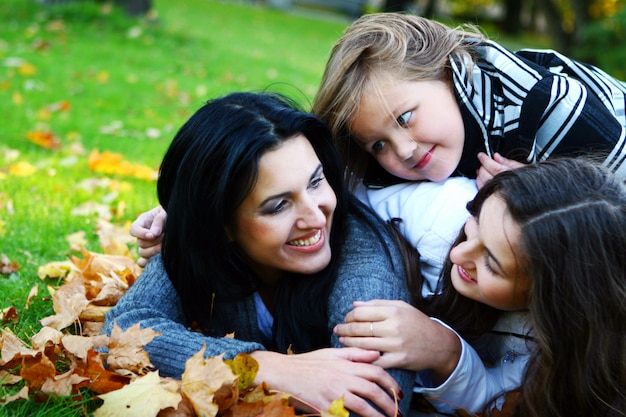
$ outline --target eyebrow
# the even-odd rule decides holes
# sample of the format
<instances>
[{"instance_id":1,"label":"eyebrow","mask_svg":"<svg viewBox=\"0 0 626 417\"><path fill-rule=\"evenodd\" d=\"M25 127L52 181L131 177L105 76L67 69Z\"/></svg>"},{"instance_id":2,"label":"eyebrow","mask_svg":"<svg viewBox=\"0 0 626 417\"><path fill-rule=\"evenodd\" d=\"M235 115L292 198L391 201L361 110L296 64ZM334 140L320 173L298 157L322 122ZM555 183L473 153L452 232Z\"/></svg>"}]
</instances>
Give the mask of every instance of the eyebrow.
<instances>
[{"instance_id":1,"label":"eyebrow","mask_svg":"<svg viewBox=\"0 0 626 417\"><path fill-rule=\"evenodd\" d=\"M508 272L504 269L499 261L495 256L491 250L486 246L485 245L485 249L487 253L489 258L492 259L497 266L501 273L506 276L509 276ZM480 213L478 213L478 216L474 216L476 219L477 226L480 226L479 217L480 219Z\"/></svg>"},{"instance_id":2,"label":"eyebrow","mask_svg":"<svg viewBox=\"0 0 626 417\"><path fill-rule=\"evenodd\" d=\"M263 206L267 203L273 200L277 199L284 198L290 195L291 193L292 192L289 191L285 192L270 196L263 200L259 205L259 208ZM316 169L315 170L309 178L309 182L320 175L323 171L323 167L321 163L316 167Z\"/></svg>"}]
</instances>

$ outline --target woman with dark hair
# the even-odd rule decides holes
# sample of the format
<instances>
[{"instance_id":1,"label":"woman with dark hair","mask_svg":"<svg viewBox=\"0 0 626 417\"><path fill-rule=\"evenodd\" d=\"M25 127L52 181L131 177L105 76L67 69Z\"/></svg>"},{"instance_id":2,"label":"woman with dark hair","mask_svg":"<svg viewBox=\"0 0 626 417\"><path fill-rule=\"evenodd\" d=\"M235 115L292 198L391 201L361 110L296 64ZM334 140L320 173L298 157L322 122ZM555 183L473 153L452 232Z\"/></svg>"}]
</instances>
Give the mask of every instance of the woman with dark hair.
<instances>
[{"instance_id":1,"label":"woman with dark hair","mask_svg":"<svg viewBox=\"0 0 626 417\"><path fill-rule=\"evenodd\" d=\"M517 390L521 393L513 416L626 416L626 186L605 168L583 159L555 159L500 173L482 187L468 206L471 215L449 253L437 294L415 303L421 311L406 303L384 300L359 303L336 330L343 345L383 351L379 364L386 367L419 370L417 392L424 393L441 412L461 407L474 412L501 406L506 393ZM436 345L429 352L421 323L432 321L429 316L446 323L460 335L458 343L446 344L435 338ZM374 338L368 331L373 325L377 331Z\"/></svg>"},{"instance_id":2,"label":"woman with dark hair","mask_svg":"<svg viewBox=\"0 0 626 417\"><path fill-rule=\"evenodd\" d=\"M343 168L328 127L315 116L299 110L284 98L272 94L234 93L211 101L198 110L179 130L164 157L157 186L159 201L168 214L161 254L151 258L143 274L106 317L105 331L110 333L114 323L125 329L137 323L162 333L145 347L153 364L163 375L180 377L187 359L206 345L206 355L232 357L239 353L248 353L260 363L255 385L265 381L271 388L288 392L321 409L327 409L332 401L343 397L346 409L364 416L394 416L398 410L394 397L411 392L414 374L407 370L384 369L371 363L380 358L379 352L342 347L332 330L352 308L353 301L379 298L410 300L405 278L407 271L394 230L348 192L343 183ZM400 413L407 414L409 395L400 404Z\"/></svg>"}]
</instances>

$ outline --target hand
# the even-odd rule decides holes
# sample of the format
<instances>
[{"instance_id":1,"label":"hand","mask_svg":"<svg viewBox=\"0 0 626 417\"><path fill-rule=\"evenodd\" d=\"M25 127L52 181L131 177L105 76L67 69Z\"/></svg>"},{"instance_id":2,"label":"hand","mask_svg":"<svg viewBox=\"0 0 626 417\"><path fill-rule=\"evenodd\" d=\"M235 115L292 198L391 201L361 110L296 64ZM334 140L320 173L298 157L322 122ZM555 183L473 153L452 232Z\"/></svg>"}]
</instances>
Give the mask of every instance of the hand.
<instances>
[{"instance_id":1,"label":"hand","mask_svg":"<svg viewBox=\"0 0 626 417\"><path fill-rule=\"evenodd\" d=\"M259 370L254 383L259 384L264 381L273 389L289 393L322 411L327 411L333 401L343 397L345 409L364 417L395 417L398 410L394 395L399 396L400 386L382 367L370 364L380 357L379 352L350 348L327 348L301 354L288 355L265 351L256 351L251 354L259 364ZM380 408L384 414L371 405L368 400Z\"/></svg>"},{"instance_id":2,"label":"hand","mask_svg":"<svg viewBox=\"0 0 626 417\"><path fill-rule=\"evenodd\" d=\"M524 164L517 161L505 158L498 153L495 153L493 158L489 157L486 153L480 152L477 156L482 166L477 170L477 177L476 179L478 188L480 188L490 179L497 174L507 170L521 168Z\"/></svg>"},{"instance_id":3,"label":"hand","mask_svg":"<svg viewBox=\"0 0 626 417\"><path fill-rule=\"evenodd\" d=\"M355 308L346 315L345 324L338 324L333 331L340 337L340 342L346 346L379 351L383 354L374 364L387 368L399 368L417 371L429 369L434 383L440 383L446 380L456 367L461 354L461 342L454 332L432 319L406 302L395 300L373 300L365 302L354 302Z\"/></svg>"},{"instance_id":4,"label":"hand","mask_svg":"<svg viewBox=\"0 0 626 417\"><path fill-rule=\"evenodd\" d=\"M145 267L149 258L155 255L161 251L161 244L163 236L163 231L165 224L167 215L165 211L160 205L148 211L141 214L136 219L131 225L129 232L131 236L136 237L139 247L139 253L140 257L137 261L138 266Z\"/></svg>"}]
</instances>

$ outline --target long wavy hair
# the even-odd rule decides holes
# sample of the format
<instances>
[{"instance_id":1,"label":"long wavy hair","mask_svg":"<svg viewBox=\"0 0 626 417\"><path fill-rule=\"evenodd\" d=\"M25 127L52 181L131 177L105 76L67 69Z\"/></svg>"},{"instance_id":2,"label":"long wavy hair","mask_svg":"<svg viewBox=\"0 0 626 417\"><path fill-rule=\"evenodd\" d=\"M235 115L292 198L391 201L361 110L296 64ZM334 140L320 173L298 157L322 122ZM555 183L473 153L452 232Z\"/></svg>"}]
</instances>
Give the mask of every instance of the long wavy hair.
<instances>
[{"instance_id":1,"label":"long wavy hair","mask_svg":"<svg viewBox=\"0 0 626 417\"><path fill-rule=\"evenodd\" d=\"M472 215L477 216L488 196L496 195L504 201L513 220L521 229L520 251L517 255L523 272L532 281L528 308L536 346L525 371L521 388L521 399L516 415L525 417L626 416L626 189L624 183L602 166L587 160L566 158L547 161L499 174L486 184L467 206ZM426 306L431 313L447 322L464 336L471 338L489 330L500 312L460 296L451 284L450 273L452 265L448 263L443 271L442 295Z\"/></svg>"},{"instance_id":2,"label":"long wavy hair","mask_svg":"<svg viewBox=\"0 0 626 417\"><path fill-rule=\"evenodd\" d=\"M351 187L355 187L358 181L362 179L369 163L377 163L351 139L350 124L358 111L363 94L377 94L383 98L379 86L382 80L413 81L436 80L451 82L451 58L460 62L474 63L475 59L474 47L476 42L486 38L476 27L469 25L456 28L451 28L439 22L414 15L398 13L379 13L364 15L351 24L332 48L313 106L313 112L322 118L330 127L345 165L351 173ZM468 38L475 41L467 43Z\"/></svg>"},{"instance_id":3,"label":"long wavy hair","mask_svg":"<svg viewBox=\"0 0 626 417\"><path fill-rule=\"evenodd\" d=\"M293 273L287 274L280 282L275 297L274 329L276 349L285 352L290 345L295 351L305 351L329 345L330 335L327 324L327 299L337 276L337 262L346 233L345 226L349 195L343 182L342 164L327 126L316 116L298 109L292 101L273 93L235 93L210 101L200 108L177 132L162 162L157 187L159 201L168 213L162 252L164 266L180 297L187 320L206 333L211 333L213 320L222 321L230 319L217 317L214 306L246 298L256 290L258 281L238 246L228 240L226 226L231 225L237 208L251 191L257 181L259 161L265 153L274 149L297 134L302 134L308 139L324 168L325 175L337 198L330 238L332 254L331 262L325 269L304 279Z\"/></svg>"}]
</instances>

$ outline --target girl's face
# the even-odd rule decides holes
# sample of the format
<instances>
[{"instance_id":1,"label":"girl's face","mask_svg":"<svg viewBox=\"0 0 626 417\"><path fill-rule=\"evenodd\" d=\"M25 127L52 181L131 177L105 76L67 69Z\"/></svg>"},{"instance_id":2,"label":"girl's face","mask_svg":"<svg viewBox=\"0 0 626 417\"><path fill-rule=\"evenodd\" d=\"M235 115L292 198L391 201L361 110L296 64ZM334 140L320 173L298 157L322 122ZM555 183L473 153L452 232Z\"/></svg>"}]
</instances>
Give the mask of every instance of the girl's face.
<instances>
[{"instance_id":1,"label":"girl's face","mask_svg":"<svg viewBox=\"0 0 626 417\"><path fill-rule=\"evenodd\" d=\"M272 285L278 280L284 271L306 274L310 274L320 271L329 264L331 257L329 239L333 214L337 201L333 190L325 179L322 165L310 143L305 136L299 135L286 141L278 148L264 154L260 159L257 183L252 191L237 209L233 226L227 228L228 237L238 244L249 260L253 269L265 284Z\"/></svg>"},{"instance_id":2,"label":"girl's face","mask_svg":"<svg viewBox=\"0 0 626 417\"><path fill-rule=\"evenodd\" d=\"M450 253L450 258L454 265L451 272L452 284L461 295L501 310L515 311L527 308L530 285L530 279L521 272L519 254L520 228L511 218L504 201L496 195L492 195L484 201L478 217L473 217L468 220L464 228L467 239L453 248Z\"/></svg>"},{"instance_id":3,"label":"girl's face","mask_svg":"<svg viewBox=\"0 0 626 417\"><path fill-rule=\"evenodd\" d=\"M444 81L408 81L399 83L387 82L379 83L361 96L360 108L351 121L350 129L360 147L372 155L385 170L398 177L408 180L419 180L442 181L450 176L459 164L463 150L465 133L461 113L452 89ZM371 91L375 88L380 93Z\"/></svg>"}]
</instances>

